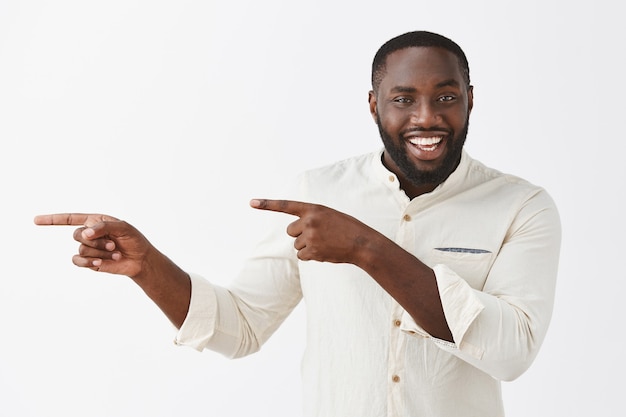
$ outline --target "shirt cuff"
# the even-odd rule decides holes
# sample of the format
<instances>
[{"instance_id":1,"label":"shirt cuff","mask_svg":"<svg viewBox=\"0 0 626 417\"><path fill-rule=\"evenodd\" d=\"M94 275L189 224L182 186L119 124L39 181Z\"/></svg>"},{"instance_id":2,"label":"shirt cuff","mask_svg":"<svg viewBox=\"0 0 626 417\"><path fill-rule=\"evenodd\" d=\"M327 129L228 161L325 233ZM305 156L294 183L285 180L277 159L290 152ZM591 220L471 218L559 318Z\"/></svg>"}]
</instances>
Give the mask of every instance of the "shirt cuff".
<instances>
[{"instance_id":1,"label":"shirt cuff","mask_svg":"<svg viewBox=\"0 0 626 417\"><path fill-rule=\"evenodd\" d=\"M430 338L439 346L445 350L454 350L458 349L480 359L484 352L479 348L463 341L464 337L473 322L484 308L484 306L476 295L473 288L446 265L440 264L434 266L434 270L445 317L453 337L454 343L432 337L422 328L415 321L405 310L403 314L401 330L409 334Z\"/></svg>"},{"instance_id":2,"label":"shirt cuff","mask_svg":"<svg viewBox=\"0 0 626 417\"><path fill-rule=\"evenodd\" d=\"M217 317L217 297L215 289L209 282L201 277L194 274L189 274L191 282L191 296L190 303L187 315L176 336L174 342L176 345L192 347L200 352L204 349L215 332L215 325Z\"/></svg>"}]
</instances>

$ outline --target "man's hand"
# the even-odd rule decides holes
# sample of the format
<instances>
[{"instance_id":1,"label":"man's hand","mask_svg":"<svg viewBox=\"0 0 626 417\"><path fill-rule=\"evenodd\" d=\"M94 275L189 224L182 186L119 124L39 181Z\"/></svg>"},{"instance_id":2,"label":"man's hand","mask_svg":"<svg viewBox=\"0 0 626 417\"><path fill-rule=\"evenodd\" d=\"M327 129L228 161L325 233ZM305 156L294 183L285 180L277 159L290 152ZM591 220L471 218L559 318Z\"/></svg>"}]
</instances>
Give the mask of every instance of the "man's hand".
<instances>
[{"instance_id":1,"label":"man's hand","mask_svg":"<svg viewBox=\"0 0 626 417\"><path fill-rule=\"evenodd\" d=\"M76 241L80 243L78 254L73 256L72 260L75 265L98 271L124 275L134 277L141 273L144 261L147 255L153 248L146 238L135 228L129 224L108 215L98 214L65 213L63 214L52 214L35 216L34 222L38 225L46 225L82 226L75 230L73 236Z\"/></svg>"},{"instance_id":2,"label":"man's hand","mask_svg":"<svg viewBox=\"0 0 626 417\"><path fill-rule=\"evenodd\" d=\"M191 295L191 284L188 274L161 253L132 225L108 215L96 214L64 213L35 216L34 222L38 225L61 225L80 226L74 232L74 239L80 243L79 253L72 258L74 265L98 271L130 276L159 307L176 327L180 328L187 314Z\"/></svg>"},{"instance_id":3,"label":"man's hand","mask_svg":"<svg viewBox=\"0 0 626 417\"><path fill-rule=\"evenodd\" d=\"M361 251L368 243L372 235L377 232L356 219L350 216L325 206L297 201L281 200L253 199L249 204L254 208L290 214L299 218L288 226L287 234L295 238L294 247L298 252L297 257L302 260L314 260L323 262L359 264Z\"/></svg>"}]
</instances>

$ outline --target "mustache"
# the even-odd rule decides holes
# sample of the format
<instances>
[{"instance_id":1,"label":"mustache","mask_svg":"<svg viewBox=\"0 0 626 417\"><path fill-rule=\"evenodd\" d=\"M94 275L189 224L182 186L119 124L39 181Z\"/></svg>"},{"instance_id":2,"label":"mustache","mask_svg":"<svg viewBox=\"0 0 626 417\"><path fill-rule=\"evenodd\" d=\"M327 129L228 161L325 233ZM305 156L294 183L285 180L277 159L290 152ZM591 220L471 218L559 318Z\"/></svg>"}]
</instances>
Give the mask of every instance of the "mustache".
<instances>
[{"instance_id":1,"label":"mustache","mask_svg":"<svg viewBox=\"0 0 626 417\"><path fill-rule=\"evenodd\" d=\"M400 132L400 136L404 136L411 133L415 133L417 132L424 133L433 132L440 133L444 132L448 135L452 135L454 133L452 129L447 128L443 127L434 126L434 127L427 128L417 127L407 129Z\"/></svg>"}]
</instances>

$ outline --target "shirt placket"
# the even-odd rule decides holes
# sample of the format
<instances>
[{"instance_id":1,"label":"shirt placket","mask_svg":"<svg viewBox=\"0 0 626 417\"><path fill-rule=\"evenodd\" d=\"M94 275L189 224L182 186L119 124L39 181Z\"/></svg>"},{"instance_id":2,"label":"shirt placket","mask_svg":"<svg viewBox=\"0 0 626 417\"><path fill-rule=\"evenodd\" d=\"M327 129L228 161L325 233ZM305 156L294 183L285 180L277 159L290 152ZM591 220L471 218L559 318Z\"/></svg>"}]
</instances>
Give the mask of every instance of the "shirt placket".
<instances>
[{"instance_id":1,"label":"shirt placket","mask_svg":"<svg viewBox=\"0 0 626 417\"><path fill-rule=\"evenodd\" d=\"M404 310L395 300L392 303L390 323L389 353L388 360L388 400L387 415L390 417L405 416L405 405L404 394L406 391L404 384L406 380L405 375L406 366L405 362L406 358L405 352L406 346L406 339L401 330L401 321ZM412 249L406 245L413 241L412 239L413 231L411 225L411 216L405 209L400 220L400 226L396 234L395 241L397 244L408 250Z\"/></svg>"}]
</instances>

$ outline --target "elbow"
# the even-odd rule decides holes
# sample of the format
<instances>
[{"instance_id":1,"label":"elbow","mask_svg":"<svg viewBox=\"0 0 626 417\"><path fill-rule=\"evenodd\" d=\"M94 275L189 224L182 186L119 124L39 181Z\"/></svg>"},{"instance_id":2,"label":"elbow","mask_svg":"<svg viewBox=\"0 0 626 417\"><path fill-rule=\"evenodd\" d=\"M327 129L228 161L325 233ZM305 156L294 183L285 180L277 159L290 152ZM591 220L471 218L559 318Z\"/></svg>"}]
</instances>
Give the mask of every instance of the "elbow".
<instances>
[{"instance_id":1,"label":"elbow","mask_svg":"<svg viewBox=\"0 0 626 417\"><path fill-rule=\"evenodd\" d=\"M245 341L239 345L237 349L233 352L228 355L228 359L239 359L250 355L255 353L259 351L261 346L256 340L251 340L249 341Z\"/></svg>"},{"instance_id":2,"label":"elbow","mask_svg":"<svg viewBox=\"0 0 626 417\"><path fill-rule=\"evenodd\" d=\"M204 339L193 344L187 342L187 345L200 352L205 350L215 352L221 355L227 359L238 359L252 354L260 350L261 345L250 331L242 331L237 334L231 334L216 330Z\"/></svg>"},{"instance_id":3,"label":"elbow","mask_svg":"<svg viewBox=\"0 0 626 417\"><path fill-rule=\"evenodd\" d=\"M510 342L502 344L507 347L500 346L497 360L493 372L489 372L493 377L501 381L508 382L514 381L526 372L533 363L543 343L548 325L546 320L540 320L538 315L533 315L534 319L527 313L520 313L517 320L516 325L511 326L512 332L504 337Z\"/></svg>"},{"instance_id":4,"label":"elbow","mask_svg":"<svg viewBox=\"0 0 626 417\"><path fill-rule=\"evenodd\" d=\"M508 363L502 366L497 370L492 373L491 376L498 380L505 382L510 382L515 380L527 371L531 363L524 361L520 361L516 363Z\"/></svg>"},{"instance_id":5,"label":"elbow","mask_svg":"<svg viewBox=\"0 0 626 417\"><path fill-rule=\"evenodd\" d=\"M528 337L525 343L520 343L517 348L504 353L498 361L494 362L495 365L490 373L492 377L504 382L509 382L513 381L521 376L529 369L537 355L540 345L532 337Z\"/></svg>"},{"instance_id":6,"label":"elbow","mask_svg":"<svg viewBox=\"0 0 626 417\"><path fill-rule=\"evenodd\" d=\"M536 352L533 350L526 350L523 352L519 351L510 355L500 355L496 360L495 356L490 359L483 359L478 362L475 362L474 365L497 380L505 382L510 382L518 378L528 370L533 362Z\"/></svg>"},{"instance_id":7,"label":"elbow","mask_svg":"<svg viewBox=\"0 0 626 417\"><path fill-rule=\"evenodd\" d=\"M245 357L255 353L259 351L262 345L259 339L251 328L247 323L241 326L239 332L232 340L231 347L228 352L222 352L228 359L237 359Z\"/></svg>"}]
</instances>

